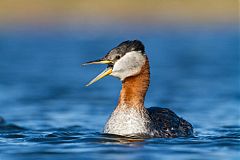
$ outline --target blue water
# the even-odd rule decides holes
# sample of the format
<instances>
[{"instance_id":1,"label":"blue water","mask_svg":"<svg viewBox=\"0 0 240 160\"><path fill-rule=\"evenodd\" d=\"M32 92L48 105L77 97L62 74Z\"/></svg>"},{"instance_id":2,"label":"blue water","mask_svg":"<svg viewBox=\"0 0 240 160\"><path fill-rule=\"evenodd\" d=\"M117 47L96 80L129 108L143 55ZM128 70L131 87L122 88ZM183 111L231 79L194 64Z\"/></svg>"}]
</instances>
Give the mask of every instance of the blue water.
<instances>
[{"instance_id":1,"label":"blue water","mask_svg":"<svg viewBox=\"0 0 240 160\"><path fill-rule=\"evenodd\" d=\"M209 29L200 27L196 29L175 29L171 28L143 30L136 32L115 32L107 31L103 33L95 32L72 31L61 29L57 31L47 30L35 31L31 30L5 31L0 32L0 116L6 121L0 120L0 160L13 159L44 159L48 160L57 159L239 159L240 155L240 89L239 85L240 79L238 30L226 27ZM113 77L106 77L88 88L83 86L106 67L104 65L96 66L81 67L80 64L86 61L93 60L101 57L117 44L128 39L139 39L144 42L151 66L151 84L146 99L145 106L155 106L168 107L194 125L195 137L187 138L164 139L160 138L148 139L138 139L106 135L101 133L105 122L117 103L121 83Z\"/></svg>"}]
</instances>

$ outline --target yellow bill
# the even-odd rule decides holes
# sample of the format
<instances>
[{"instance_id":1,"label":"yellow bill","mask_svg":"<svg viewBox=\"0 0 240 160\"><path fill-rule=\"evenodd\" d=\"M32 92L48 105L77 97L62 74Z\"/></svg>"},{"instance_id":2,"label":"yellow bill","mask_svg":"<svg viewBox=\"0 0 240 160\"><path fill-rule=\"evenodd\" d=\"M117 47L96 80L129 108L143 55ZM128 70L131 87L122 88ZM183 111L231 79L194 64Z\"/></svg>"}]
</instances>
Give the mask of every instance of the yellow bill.
<instances>
[{"instance_id":1,"label":"yellow bill","mask_svg":"<svg viewBox=\"0 0 240 160\"><path fill-rule=\"evenodd\" d=\"M113 62L109 60L96 60L94 61L87 62L83 64L82 65L98 64L109 64Z\"/></svg>"},{"instance_id":2,"label":"yellow bill","mask_svg":"<svg viewBox=\"0 0 240 160\"><path fill-rule=\"evenodd\" d=\"M109 67L107 68L101 73L87 84L86 86L88 86L92 84L106 76L112 73L112 69L113 68Z\"/></svg>"}]
</instances>

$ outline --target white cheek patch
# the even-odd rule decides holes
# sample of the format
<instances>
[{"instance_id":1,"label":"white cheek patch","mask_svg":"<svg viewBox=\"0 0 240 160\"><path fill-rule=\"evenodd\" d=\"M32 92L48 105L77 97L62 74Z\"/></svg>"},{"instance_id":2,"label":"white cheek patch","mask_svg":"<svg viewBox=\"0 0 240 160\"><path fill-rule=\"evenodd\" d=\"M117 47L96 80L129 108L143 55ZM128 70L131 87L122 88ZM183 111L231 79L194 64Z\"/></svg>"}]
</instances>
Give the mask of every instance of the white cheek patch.
<instances>
[{"instance_id":1,"label":"white cheek patch","mask_svg":"<svg viewBox=\"0 0 240 160\"><path fill-rule=\"evenodd\" d=\"M113 76L120 78L122 80L123 80L127 77L132 76L138 74L141 70L141 69L144 64L146 59L142 54L142 53L136 51L132 51L127 53L120 59L114 64L113 70L111 74Z\"/></svg>"}]
</instances>

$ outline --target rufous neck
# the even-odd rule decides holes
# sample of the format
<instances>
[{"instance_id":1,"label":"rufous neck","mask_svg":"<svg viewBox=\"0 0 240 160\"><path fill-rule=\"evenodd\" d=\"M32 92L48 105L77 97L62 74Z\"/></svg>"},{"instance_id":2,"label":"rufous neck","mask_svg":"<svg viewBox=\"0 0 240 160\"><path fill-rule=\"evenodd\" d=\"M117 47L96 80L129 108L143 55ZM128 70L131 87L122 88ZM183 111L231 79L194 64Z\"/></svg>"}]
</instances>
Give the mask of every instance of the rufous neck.
<instances>
[{"instance_id":1,"label":"rufous neck","mask_svg":"<svg viewBox=\"0 0 240 160\"><path fill-rule=\"evenodd\" d=\"M150 73L149 62L147 58L146 61L144 65L143 65L139 74L138 75L125 78L122 82L122 88L118 104L119 108L120 106L135 107L144 107L144 101L147 90L149 86L150 80Z\"/></svg>"}]
</instances>

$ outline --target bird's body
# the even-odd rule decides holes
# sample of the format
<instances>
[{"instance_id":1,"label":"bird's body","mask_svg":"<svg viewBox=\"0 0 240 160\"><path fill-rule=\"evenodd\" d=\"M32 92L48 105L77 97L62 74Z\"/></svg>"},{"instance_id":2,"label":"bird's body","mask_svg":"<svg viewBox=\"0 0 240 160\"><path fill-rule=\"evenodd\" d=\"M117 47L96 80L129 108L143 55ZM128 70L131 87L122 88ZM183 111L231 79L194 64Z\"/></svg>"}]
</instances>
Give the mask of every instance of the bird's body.
<instances>
[{"instance_id":1,"label":"bird's body","mask_svg":"<svg viewBox=\"0 0 240 160\"><path fill-rule=\"evenodd\" d=\"M179 117L172 111L166 108L154 107L148 108L144 108L136 110L135 108L125 109L120 109L117 107L111 115L104 128L104 133L120 135L131 136L155 137L168 138L181 137L192 136L193 132L191 124L185 120Z\"/></svg>"},{"instance_id":2,"label":"bird's body","mask_svg":"<svg viewBox=\"0 0 240 160\"><path fill-rule=\"evenodd\" d=\"M109 118L104 128L104 133L128 136L160 137L166 138L171 137L176 137L191 136L193 133L193 129L191 124L185 120L177 116L175 113L168 109L155 107L147 108L144 107L144 101L147 90L149 85L150 79L150 71L149 62L147 57L145 53L144 47L140 41L134 40L136 41L127 41L122 43L118 46L110 51L104 58L99 61L91 62L90 63L108 62L109 66L107 70L106 70L89 83L90 84L107 75L108 74L119 78L122 82L122 88L117 106Z\"/></svg>"}]
</instances>

